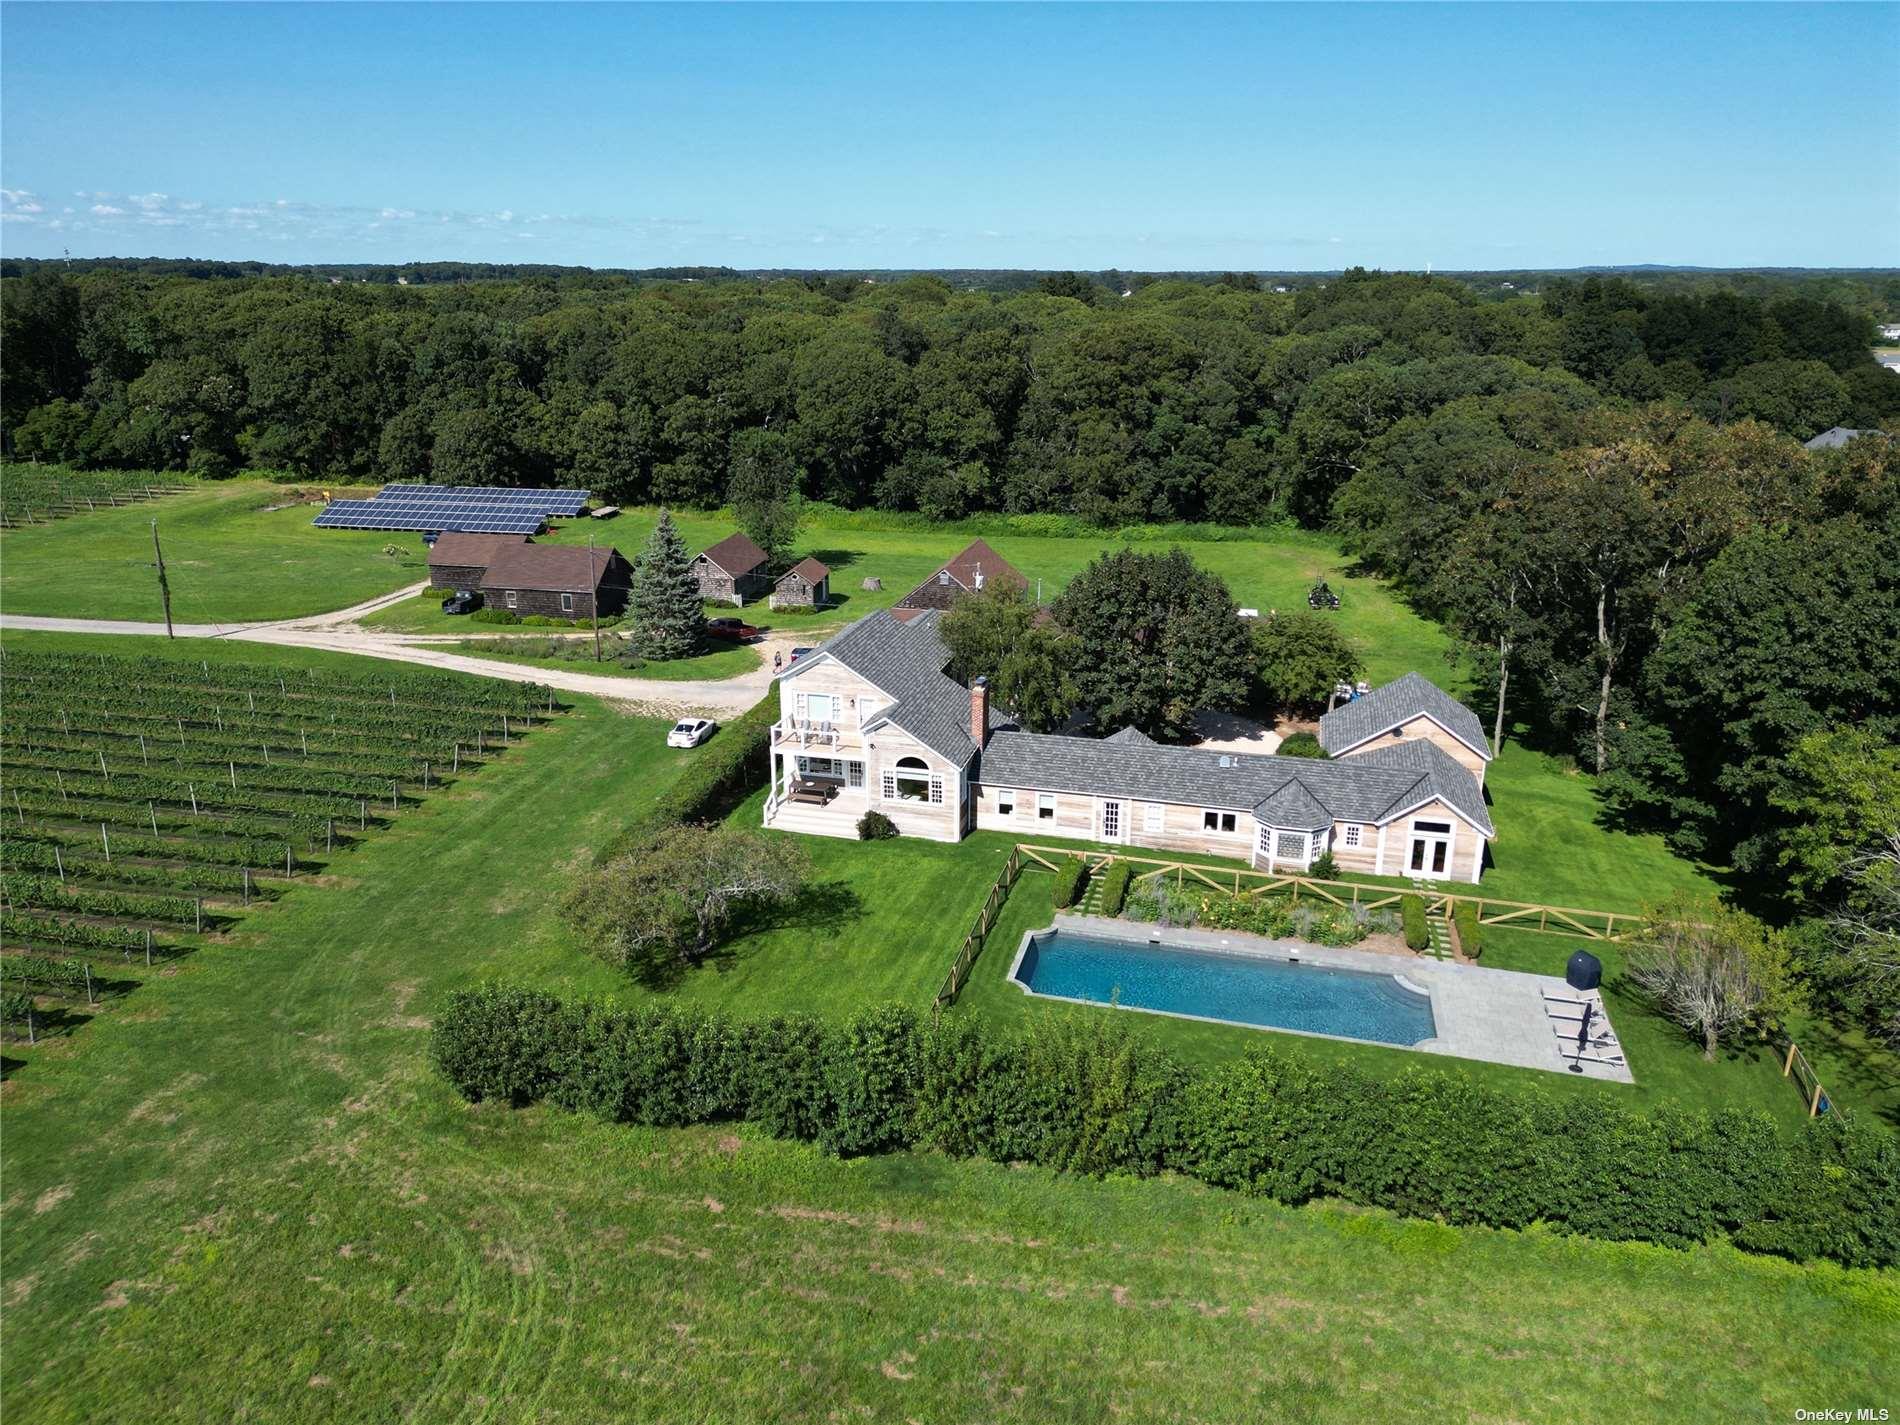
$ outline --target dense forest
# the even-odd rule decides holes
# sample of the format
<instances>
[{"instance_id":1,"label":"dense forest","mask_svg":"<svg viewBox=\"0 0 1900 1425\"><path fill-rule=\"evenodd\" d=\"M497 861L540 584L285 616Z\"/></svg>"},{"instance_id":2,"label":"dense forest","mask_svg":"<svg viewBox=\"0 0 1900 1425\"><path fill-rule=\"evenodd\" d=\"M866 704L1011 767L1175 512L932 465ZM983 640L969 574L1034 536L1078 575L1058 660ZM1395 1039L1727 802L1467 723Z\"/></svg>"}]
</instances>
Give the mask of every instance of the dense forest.
<instances>
[{"instance_id":1,"label":"dense forest","mask_svg":"<svg viewBox=\"0 0 1900 1425\"><path fill-rule=\"evenodd\" d=\"M1355 271L1283 292L1253 276L1111 283L1083 274L1044 274L1022 292L960 291L939 277L657 280L572 272L403 285L283 275L216 277L43 265L0 280L4 320L0 431L14 457L221 473L261 465L316 478L580 484L615 502L718 506L735 489L951 519L977 513L1056 514L1106 527L1179 520L1323 527L1455 633L1499 736L1515 731L1597 773L1610 815L1664 831L1679 849L1737 867L1747 889L1813 914L1867 900L1866 867L1892 842L1890 916L1899 918L1900 781L1900 465L1879 436L1812 453L1799 442L1834 425L1900 430L1900 379L1872 360L1873 320L1788 278L1756 290L1614 277L1540 278L1537 292L1486 293L1451 279Z\"/></svg>"}]
</instances>

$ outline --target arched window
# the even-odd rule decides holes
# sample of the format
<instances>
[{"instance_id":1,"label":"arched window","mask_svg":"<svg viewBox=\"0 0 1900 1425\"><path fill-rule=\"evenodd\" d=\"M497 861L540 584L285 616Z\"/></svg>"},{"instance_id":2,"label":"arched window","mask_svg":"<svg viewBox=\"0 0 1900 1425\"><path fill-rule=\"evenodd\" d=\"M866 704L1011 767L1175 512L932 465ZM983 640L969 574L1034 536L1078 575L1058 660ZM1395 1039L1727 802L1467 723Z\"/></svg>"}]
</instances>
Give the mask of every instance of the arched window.
<instances>
[{"instance_id":1,"label":"arched window","mask_svg":"<svg viewBox=\"0 0 1900 1425\"><path fill-rule=\"evenodd\" d=\"M895 781L897 798L901 800L931 801L931 781L928 765L923 759L913 756L899 758L895 764Z\"/></svg>"}]
</instances>

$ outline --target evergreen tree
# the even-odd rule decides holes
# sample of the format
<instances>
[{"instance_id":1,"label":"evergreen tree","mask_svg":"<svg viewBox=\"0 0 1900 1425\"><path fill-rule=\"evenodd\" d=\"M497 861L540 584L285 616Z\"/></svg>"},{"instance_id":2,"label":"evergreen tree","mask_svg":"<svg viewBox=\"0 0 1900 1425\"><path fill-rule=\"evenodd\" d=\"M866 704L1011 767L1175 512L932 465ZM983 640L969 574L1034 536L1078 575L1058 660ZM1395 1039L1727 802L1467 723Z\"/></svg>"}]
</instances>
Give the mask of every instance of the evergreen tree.
<instances>
[{"instance_id":1,"label":"evergreen tree","mask_svg":"<svg viewBox=\"0 0 1900 1425\"><path fill-rule=\"evenodd\" d=\"M648 659L668 660L689 656L700 648L704 621L701 597L691 569L691 557L668 511L664 511L634 566L629 603L633 626L629 641L637 652Z\"/></svg>"}]
</instances>

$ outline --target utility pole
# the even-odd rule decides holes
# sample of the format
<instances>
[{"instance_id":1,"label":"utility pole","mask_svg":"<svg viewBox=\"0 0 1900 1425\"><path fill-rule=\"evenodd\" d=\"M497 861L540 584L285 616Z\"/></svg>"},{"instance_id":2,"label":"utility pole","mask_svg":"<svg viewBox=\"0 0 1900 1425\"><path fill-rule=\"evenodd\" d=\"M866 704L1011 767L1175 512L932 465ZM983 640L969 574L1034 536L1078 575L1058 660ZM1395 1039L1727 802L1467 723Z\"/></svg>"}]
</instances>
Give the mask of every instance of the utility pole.
<instances>
[{"instance_id":1,"label":"utility pole","mask_svg":"<svg viewBox=\"0 0 1900 1425\"><path fill-rule=\"evenodd\" d=\"M590 594L590 619L592 627L596 663L602 661L600 636L598 621L598 593L600 585L594 562L595 549L594 534L590 525L589 538L590 578L593 582Z\"/></svg>"},{"instance_id":2,"label":"utility pole","mask_svg":"<svg viewBox=\"0 0 1900 1425\"><path fill-rule=\"evenodd\" d=\"M153 517L151 525L158 581L161 595L168 638L175 638L173 626L169 590L158 534L158 521Z\"/></svg>"}]
</instances>

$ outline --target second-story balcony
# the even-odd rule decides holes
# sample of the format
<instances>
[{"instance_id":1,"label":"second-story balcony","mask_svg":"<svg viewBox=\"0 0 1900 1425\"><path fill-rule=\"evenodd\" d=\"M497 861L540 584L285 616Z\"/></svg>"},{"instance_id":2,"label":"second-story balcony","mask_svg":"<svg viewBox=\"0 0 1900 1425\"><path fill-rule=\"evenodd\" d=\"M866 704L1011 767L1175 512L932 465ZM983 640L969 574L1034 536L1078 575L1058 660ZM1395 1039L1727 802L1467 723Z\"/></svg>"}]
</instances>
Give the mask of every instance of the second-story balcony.
<instances>
[{"instance_id":1,"label":"second-story balcony","mask_svg":"<svg viewBox=\"0 0 1900 1425\"><path fill-rule=\"evenodd\" d=\"M855 726L827 720L785 717L772 726L772 747L832 751L844 746L856 747L862 745L860 730Z\"/></svg>"}]
</instances>

